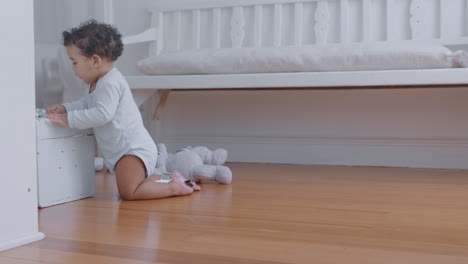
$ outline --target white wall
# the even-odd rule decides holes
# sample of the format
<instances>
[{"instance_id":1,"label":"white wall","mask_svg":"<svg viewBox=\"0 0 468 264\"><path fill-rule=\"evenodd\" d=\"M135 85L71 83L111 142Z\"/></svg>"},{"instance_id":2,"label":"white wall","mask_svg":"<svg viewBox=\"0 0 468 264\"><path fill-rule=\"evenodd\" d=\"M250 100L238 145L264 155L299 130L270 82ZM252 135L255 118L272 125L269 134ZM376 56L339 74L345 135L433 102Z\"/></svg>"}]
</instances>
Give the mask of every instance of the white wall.
<instances>
[{"instance_id":1,"label":"white wall","mask_svg":"<svg viewBox=\"0 0 468 264\"><path fill-rule=\"evenodd\" d=\"M468 88L429 89L326 90L236 91L218 91L202 92L196 91L172 92L163 116L161 141L166 142L172 151L187 145L205 145L212 148L224 147L230 151L230 161L277 163L389 166L439 168L468 168L468 122L464 121L468 115L468 106L465 101L468 96Z\"/></svg>"},{"instance_id":2,"label":"white wall","mask_svg":"<svg viewBox=\"0 0 468 264\"><path fill-rule=\"evenodd\" d=\"M0 82L2 86L2 95L0 99L0 109L3 115L0 143L3 149L0 160L1 161L2 181L0 185L0 210L1 214L0 221L0 251L44 238L38 231L36 148L35 128L34 51L33 4L33 0L19 0L0 4L0 33L3 39L0 43Z\"/></svg>"}]
</instances>

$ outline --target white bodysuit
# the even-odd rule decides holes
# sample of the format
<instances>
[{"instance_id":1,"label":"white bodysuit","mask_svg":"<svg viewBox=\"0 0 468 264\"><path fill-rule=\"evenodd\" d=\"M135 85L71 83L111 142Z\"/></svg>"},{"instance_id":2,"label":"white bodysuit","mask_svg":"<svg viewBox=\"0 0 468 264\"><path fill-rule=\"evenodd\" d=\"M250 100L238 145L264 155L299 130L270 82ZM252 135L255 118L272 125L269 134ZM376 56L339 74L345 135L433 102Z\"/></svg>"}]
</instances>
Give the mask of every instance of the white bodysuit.
<instances>
[{"instance_id":1,"label":"white bodysuit","mask_svg":"<svg viewBox=\"0 0 468 264\"><path fill-rule=\"evenodd\" d=\"M84 97L79 100L69 103L64 104L68 114L68 122L70 127L81 129L92 128L94 132L100 152L112 172L116 164L123 155L134 155L140 158L145 164L147 176L151 175L156 165L158 154L156 145L143 124L141 115L132 95L128 83L120 72L115 67L98 80L95 90L91 93L87 92Z\"/></svg>"}]
</instances>

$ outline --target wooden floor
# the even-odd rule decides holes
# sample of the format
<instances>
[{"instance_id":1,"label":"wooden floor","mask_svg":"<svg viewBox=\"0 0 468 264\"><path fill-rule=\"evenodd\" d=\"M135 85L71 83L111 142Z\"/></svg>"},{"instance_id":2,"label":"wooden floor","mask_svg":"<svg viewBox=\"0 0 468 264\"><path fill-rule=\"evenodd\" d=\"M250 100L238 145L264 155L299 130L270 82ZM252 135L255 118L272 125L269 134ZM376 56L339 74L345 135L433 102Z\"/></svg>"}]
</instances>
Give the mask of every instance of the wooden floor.
<instances>
[{"instance_id":1,"label":"wooden floor","mask_svg":"<svg viewBox=\"0 0 468 264\"><path fill-rule=\"evenodd\" d=\"M285 165L229 163L234 173L233 185L204 184L202 191L189 196L157 200L129 202L119 201L113 175L97 174L97 193L95 197L40 210L40 230L46 234L45 240L0 253L0 263L13 264L49 263L53 264L96 263L128 264L157 263L274 263L357 263L361 264L410 263L439 264L468 263L468 171L390 168Z\"/></svg>"}]
</instances>

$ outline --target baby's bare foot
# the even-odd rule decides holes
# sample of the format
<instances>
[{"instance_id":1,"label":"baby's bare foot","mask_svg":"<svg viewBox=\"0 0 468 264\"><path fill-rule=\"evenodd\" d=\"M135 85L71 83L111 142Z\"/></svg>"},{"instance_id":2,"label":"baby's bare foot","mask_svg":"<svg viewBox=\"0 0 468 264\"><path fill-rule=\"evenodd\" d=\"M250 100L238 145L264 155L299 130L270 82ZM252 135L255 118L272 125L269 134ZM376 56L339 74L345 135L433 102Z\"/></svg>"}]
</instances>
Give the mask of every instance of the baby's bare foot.
<instances>
[{"instance_id":1,"label":"baby's bare foot","mask_svg":"<svg viewBox=\"0 0 468 264\"><path fill-rule=\"evenodd\" d=\"M185 182L187 179L182 176L181 174L176 171L171 174L171 179L172 179L171 183L176 195L186 195L191 194L194 190L198 191L202 188L193 182L190 182L194 185L192 187L188 186Z\"/></svg>"}]
</instances>

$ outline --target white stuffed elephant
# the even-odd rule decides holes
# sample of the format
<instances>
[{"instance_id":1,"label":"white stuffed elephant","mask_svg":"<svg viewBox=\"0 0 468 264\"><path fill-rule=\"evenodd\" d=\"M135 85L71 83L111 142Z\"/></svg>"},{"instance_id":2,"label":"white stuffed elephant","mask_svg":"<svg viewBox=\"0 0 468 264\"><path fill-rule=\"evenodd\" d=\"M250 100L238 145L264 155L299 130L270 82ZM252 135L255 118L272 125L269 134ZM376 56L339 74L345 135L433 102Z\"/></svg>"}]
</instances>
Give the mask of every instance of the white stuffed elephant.
<instances>
[{"instance_id":1,"label":"white stuffed elephant","mask_svg":"<svg viewBox=\"0 0 468 264\"><path fill-rule=\"evenodd\" d=\"M183 176L188 179L198 183L209 182L217 182L223 184L230 184L232 181L232 171L227 166L223 166L227 159L227 151L224 149L217 149L212 151L207 148L202 146L196 147L189 147L179 150L173 154L169 154L165 145L163 144L157 144L159 153L155 173L158 174L162 174L166 172L171 173L174 171L178 171Z\"/></svg>"}]
</instances>

